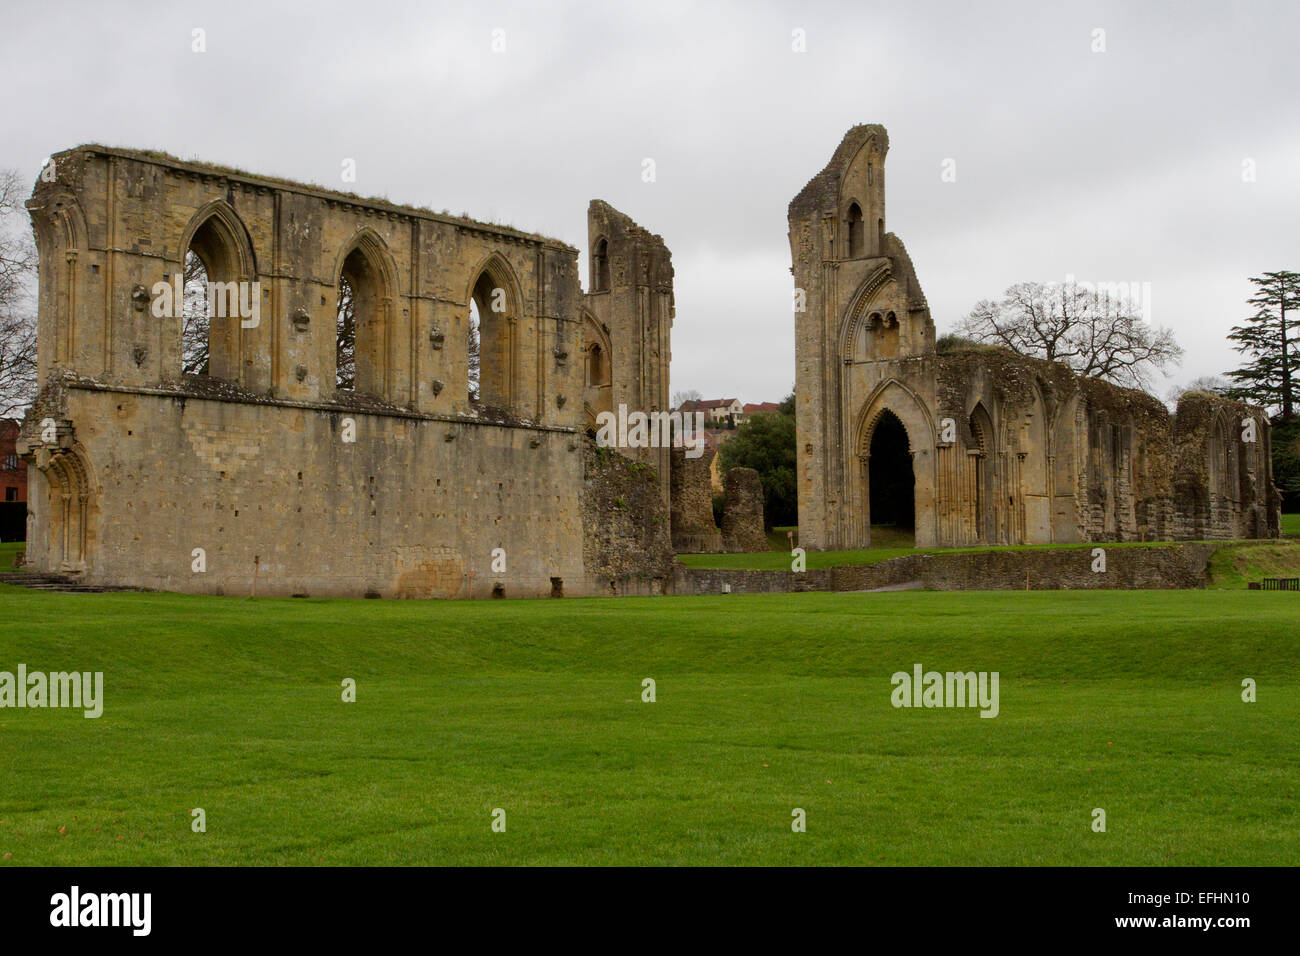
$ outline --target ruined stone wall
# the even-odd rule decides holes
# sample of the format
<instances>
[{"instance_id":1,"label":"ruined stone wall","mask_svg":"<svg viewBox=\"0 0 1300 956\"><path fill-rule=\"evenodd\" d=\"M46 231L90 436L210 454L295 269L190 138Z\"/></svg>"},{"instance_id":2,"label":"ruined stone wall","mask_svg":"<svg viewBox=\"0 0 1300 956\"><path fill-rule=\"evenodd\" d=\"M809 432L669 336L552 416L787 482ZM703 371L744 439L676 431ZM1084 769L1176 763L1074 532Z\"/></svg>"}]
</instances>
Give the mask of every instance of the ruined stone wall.
<instances>
[{"instance_id":1,"label":"ruined stone wall","mask_svg":"<svg viewBox=\"0 0 1300 956\"><path fill-rule=\"evenodd\" d=\"M599 593L607 565L587 574L583 516L584 350L590 323L578 277L576 248L507 227L144 152L89 146L57 154L28 204L40 253L39 370L42 392L23 425L22 449L33 466L28 557L33 568L81 575L91 581L206 593L250 593L291 594L414 597ZM193 249L213 282L238 284L256 311L212 320L208 374L182 375L180 315L156 315L157 283L172 283ZM635 382L637 401L666 392L672 278L666 250L655 236L659 259L632 259L633 278L614 285L633 300L649 285L659 293L635 319L662 318L650 337L621 343L614 380ZM347 275L356 299L356 367L353 387L336 385L336 318L341 277ZM480 315L482 369L478 396L470 392L468 334L472 302ZM666 512L666 470L653 472ZM615 309L611 330L633 322ZM644 233L622 216L624 234Z\"/></svg>"},{"instance_id":2,"label":"ruined stone wall","mask_svg":"<svg viewBox=\"0 0 1300 956\"><path fill-rule=\"evenodd\" d=\"M591 593L616 595L665 593L671 580L674 557L670 539L669 516L660 493L661 479L652 467L609 449L598 448L590 438L583 438L584 490L582 498L583 563L592 582Z\"/></svg>"},{"instance_id":3,"label":"ruined stone wall","mask_svg":"<svg viewBox=\"0 0 1300 956\"><path fill-rule=\"evenodd\" d=\"M849 592L912 588L936 590L1028 590L1193 589L1206 587L1209 560L1216 547L1197 543L1107 549L1107 571L1100 573L1093 570L1094 558L1089 547L1033 551L969 552L914 554L869 565L846 566L802 572L771 570L692 569L677 567L672 590L678 594L775 593L813 590Z\"/></svg>"},{"instance_id":4,"label":"ruined stone wall","mask_svg":"<svg viewBox=\"0 0 1300 956\"><path fill-rule=\"evenodd\" d=\"M724 551L722 537L715 523L713 514L710 466L716 450L708 449L698 458L687 458L684 448L673 448L671 452L671 530L673 551L680 553L713 553Z\"/></svg>"},{"instance_id":5,"label":"ruined stone wall","mask_svg":"<svg viewBox=\"0 0 1300 956\"><path fill-rule=\"evenodd\" d=\"M50 570L79 570L89 583L127 585L196 593L248 595L257 569L257 593L267 595L434 597L548 596L557 577L571 594L585 592L582 525L575 490L582 487L582 460L576 434L558 429L517 429L477 423L451 423L410 416L325 412L309 407L152 394L85 383L64 388L61 413L42 401L36 411L75 423L76 453L89 463L94 512L87 524L84 556L62 550L62 527L70 523L50 511L63 505L60 494L33 495L33 566ZM355 424L355 443L339 440L347 418ZM35 472L42 493L49 480L39 466ZM203 571L195 570L195 549L203 549ZM501 548L503 563L494 568L494 549Z\"/></svg>"},{"instance_id":6,"label":"ruined stone wall","mask_svg":"<svg viewBox=\"0 0 1300 956\"><path fill-rule=\"evenodd\" d=\"M764 523L764 496L760 476L753 468L733 467L726 472L724 487L724 505L722 523L723 546L728 552L765 552L769 550Z\"/></svg>"},{"instance_id":7,"label":"ruined stone wall","mask_svg":"<svg viewBox=\"0 0 1300 956\"><path fill-rule=\"evenodd\" d=\"M621 404L629 412L651 413L670 410L669 384L670 334L675 312L672 257L663 240L603 201L593 199L588 210L590 291L583 297L584 330L584 419L587 429L595 428L597 415L604 410L617 413ZM666 507L669 501L669 448L661 443L659 447L618 449L623 454L652 467L660 479L659 492Z\"/></svg>"}]
</instances>

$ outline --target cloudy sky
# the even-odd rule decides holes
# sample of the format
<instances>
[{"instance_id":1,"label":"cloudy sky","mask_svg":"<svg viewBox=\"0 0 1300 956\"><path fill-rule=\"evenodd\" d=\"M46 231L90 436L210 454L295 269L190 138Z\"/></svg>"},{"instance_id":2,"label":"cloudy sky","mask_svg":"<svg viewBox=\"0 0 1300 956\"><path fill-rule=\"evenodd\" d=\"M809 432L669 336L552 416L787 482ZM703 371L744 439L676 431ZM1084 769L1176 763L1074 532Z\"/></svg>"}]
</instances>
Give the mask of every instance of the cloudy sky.
<instances>
[{"instance_id":1,"label":"cloudy sky","mask_svg":"<svg viewBox=\"0 0 1300 956\"><path fill-rule=\"evenodd\" d=\"M602 197L668 241L677 271L672 386L759 402L785 396L794 378L786 206L856 122L882 122L890 132L887 227L907 244L941 333L977 302L1020 280L1149 281L1153 322L1172 327L1188 353L1181 370L1154 390L1236 365L1223 336L1244 314L1250 274L1300 266L1300 79L1300 5L1285 2L981 3L652 2L572 4L320 2L86 2L7 4L0 12L0 65L7 92L0 132L0 163L36 176L47 154L84 142L147 148L339 188L342 160L356 159L357 192L515 225L584 247L586 202ZM206 53L192 52L194 29L205 30ZM956 182L941 180L944 160L955 161ZM645 158L655 160L656 181L641 179ZM805 31L806 53L792 50L795 30Z\"/></svg>"}]
</instances>

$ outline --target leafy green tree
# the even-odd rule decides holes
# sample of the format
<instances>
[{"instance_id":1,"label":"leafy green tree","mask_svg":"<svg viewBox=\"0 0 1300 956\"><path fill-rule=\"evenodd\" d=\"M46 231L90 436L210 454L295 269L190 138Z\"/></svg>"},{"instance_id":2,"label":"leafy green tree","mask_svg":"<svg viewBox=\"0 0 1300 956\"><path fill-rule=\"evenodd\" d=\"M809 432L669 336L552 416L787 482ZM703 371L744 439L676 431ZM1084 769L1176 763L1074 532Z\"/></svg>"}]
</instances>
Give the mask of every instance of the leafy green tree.
<instances>
[{"instance_id":1,"label":"leafy green tree","mask_svg":"<svg viewBox=\"0 0 1300 956\"><path fill-rule=\"evenodd\" d=\"M1296 379L1300 372L1300 357L1295 346L1294 322L1288 315L1300 309L1300 272L1277 271L1250 278L1257 290L1246 302L1255 309L1243 325L1235 326L1227 337L1235 343L1234 348L1248 357L1249 361L1237 369L1224 373L1233 382L1224 394L1274 410L1280 410L1280 421L1290 421L1295 414Z\"/></svg>"},{"instance_id":2,"label":"leafy green tree","mask_svg":"<svg viewBox=\"0 0 1300 956\"><path fill-rule=\"evenodd\" d=\"M1283 510L1289 513L1300 511L1300 414L1289 419L1277 419L1272 429L1271 440L1273 472L1273 481L1283 493Z\"/></svg>"},{"instance_id":3,"label":"leafy green tree","mask_svg":"<svg viewBox=\"0 0 1300 956\"><path fill-rule=\"evenodd\" d=\"M749 467L757 471L761 479L765 501L765 523L768 528L778 525L792 525L797 523L796 442L793 392L782 403L780 412L755 414L739 427L735 436L720 446L723 472L733 467Z\"/></svg>"}]
</instances>

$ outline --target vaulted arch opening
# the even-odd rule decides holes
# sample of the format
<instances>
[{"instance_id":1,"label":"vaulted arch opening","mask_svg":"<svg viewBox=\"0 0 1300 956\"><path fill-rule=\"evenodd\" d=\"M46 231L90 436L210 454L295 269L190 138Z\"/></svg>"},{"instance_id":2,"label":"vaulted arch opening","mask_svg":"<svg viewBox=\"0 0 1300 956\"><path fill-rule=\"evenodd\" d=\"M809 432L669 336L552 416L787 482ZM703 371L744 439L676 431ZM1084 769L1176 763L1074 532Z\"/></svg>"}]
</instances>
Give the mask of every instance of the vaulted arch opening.
<instances>
[{"instance_id":1,"label":"vaulted arch opening","mask_svg":"<svg viewBox=\"0 0 1300 956\"><path fill-rule=\"evenodd\" d=\"M891 526L901 531L913 531L915 527L915 478L908 434L902 422L894 412L886 410L881 413L874 426L869 443L869 519L872 526Z\"/></svg>"}]
</instances>

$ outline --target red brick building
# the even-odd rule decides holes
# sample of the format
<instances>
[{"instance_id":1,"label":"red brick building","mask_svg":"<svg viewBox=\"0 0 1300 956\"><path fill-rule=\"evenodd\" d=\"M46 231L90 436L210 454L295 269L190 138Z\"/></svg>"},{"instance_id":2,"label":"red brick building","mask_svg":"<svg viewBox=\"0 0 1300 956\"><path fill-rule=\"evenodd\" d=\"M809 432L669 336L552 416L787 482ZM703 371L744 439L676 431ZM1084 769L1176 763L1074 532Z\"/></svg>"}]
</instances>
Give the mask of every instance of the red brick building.
<instances>
[{"instance_id":1,"label":"red brick building","mask_svg":"<svg viewBox=\"0 0 1300 956\"><path fill-rule=\"evenodd\" d=\"M26 539L27 463L17 456L15 446L20 424L17 420L0 419L0 541L17 541Z\"/></svg>"},{"instance_id":2,"label":"red brick building","mask_svg":"<svg viewBox=\"0 0 1300 956\"><path fill-rule=\"evenodd\" d=\"M19 432L20 422L9 419L0 419L0 501L9 502L27 502L27 464L18 457L15 450L15 443Z\"/></svg>"}]
</instances>

